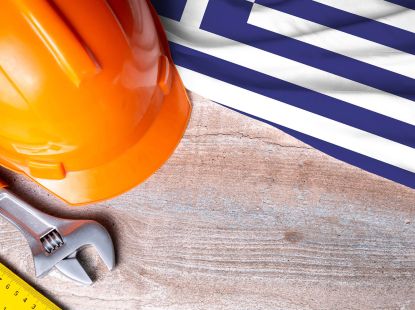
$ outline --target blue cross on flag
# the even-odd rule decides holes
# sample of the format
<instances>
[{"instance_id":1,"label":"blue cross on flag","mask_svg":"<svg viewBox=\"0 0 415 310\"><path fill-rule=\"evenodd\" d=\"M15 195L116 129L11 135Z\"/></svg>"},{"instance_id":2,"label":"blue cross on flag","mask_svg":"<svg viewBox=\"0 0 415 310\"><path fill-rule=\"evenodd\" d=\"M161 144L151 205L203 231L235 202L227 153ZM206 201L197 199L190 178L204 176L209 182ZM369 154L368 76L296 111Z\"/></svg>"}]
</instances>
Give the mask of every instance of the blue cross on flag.
<instances>
[{"instance_id":1,"label":"blue cross on flag","mask_svg":"<svg viewBox=\"0 0 415 310\"><path fill-rule=\"evenodd\" d=\"M165 28L170 44L172 55L187 88L221 104L272 125L334 157L415 189L415 1L411 0L223 0L152 0Z\"/></svg>"}]
</instances>

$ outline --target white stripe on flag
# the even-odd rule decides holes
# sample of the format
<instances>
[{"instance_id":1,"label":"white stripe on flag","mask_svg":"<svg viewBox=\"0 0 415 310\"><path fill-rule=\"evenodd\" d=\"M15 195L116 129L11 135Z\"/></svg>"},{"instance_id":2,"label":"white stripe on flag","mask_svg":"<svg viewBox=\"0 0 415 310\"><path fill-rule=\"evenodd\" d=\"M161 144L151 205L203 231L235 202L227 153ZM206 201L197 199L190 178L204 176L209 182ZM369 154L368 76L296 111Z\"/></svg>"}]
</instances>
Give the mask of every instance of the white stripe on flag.
<instances>
[{"instance_id":1,"label":"white stripe on flag","mask_svg":"<svg viewBox=\"0 0 415 310\"><path fill-rule=\"evenodd\" d=\"M415 33L415 24L413 21L415 18L415 11L383 0L313 0L315 1L338 9L344 11L370 19L374 19L385 24L409 31Z\"/></svg>"},{"instance_id":2,"label":"white stripe on flag","mask_svg":"<svg viewBox=\"0 0 415 310\"><path fill-rule=\"evenodd\" d=\"M381 137L332 120L287 104L212 78L179 66L178 65L179 73L188 89L219 103L244 112L268 121L275 123L319 139L392 165L415 173L415 149Z\"/></svg>"},{"instance_id":3,"label":"white stripe on flag","mask_svg":"<svg viewBox=\"0 0 415 310\"><path fill-rule=\"evenodd\" d=\"M261 28L316 46L373 65L411 78L415 78L415 65L408 65L415 63L415 56L347 33L337 30L279 11L260 5L254 4L248 20L248 23Z\"/></svg>"},{"instance_id":4,"label":"white stripe on flag","mask_svg":"<svg viewBox=\"0 0 415 310\"><path fill-rule=\"evenodd\" d=\"M196 28L199 28L206 10L209 0L187 0L186 6L185 7L181 18L181 22L187 24Z\"/></svg>"},{"instance_id":5,"label":"white stripe on flag","mask_svg":"<svg viewBox=\"0 0 415 310\"><path fill-rule=\"evenodd\" d=\"M162 21L165 27L169 40L173 42L184 46L242 66L268 75L318 92L349 103L411 124L415 126L415 103L409 100L327 72L244 44L214 34L203 30L185 26L178 22L162 17Z\"/></svg>"}]
</instances>

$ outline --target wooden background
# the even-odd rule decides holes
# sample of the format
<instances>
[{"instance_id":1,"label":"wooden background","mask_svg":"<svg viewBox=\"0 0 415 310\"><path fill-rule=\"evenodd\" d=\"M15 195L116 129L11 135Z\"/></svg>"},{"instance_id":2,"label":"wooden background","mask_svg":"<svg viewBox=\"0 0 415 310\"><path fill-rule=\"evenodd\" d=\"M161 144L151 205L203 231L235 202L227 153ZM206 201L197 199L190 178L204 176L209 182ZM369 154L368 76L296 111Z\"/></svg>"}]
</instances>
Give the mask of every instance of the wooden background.
<instances>
[{"instance_id":1,"label":"wooden background","mask_svg":"<svg viewBox=\"0 0 415 310\"><path fill-rule=\"evenodd\" d=\"M87 207L69 208L22 177L1 170L0 175L12 184L12 189L43 210L58 216L97 219L109 229L115 241L118 264L113 272L108 272L92 248L81 254L96 281L92 287L83 287L65 278L56 271L41 279L35 279L32 258L25 240L12 225L0 219L0 260L12 268L65 309L415 309L415 191L365 172L329 157L269 126L247 118L195 95L191 94L195 109L186 135L170 160L148 181L116 199Z\"/></svg>"}]
</instances>

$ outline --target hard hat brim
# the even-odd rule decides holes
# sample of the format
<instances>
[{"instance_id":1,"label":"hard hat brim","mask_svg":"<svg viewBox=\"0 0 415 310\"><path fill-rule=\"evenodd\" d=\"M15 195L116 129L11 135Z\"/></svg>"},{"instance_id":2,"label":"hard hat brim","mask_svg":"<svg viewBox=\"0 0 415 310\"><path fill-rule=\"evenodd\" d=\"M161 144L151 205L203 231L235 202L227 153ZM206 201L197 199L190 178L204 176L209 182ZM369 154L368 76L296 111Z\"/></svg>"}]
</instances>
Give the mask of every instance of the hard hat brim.
<instances>
[{"instance_id":1,"label":"hard hat brim","mask_svg":"<svg viewBox=\"0 0 415 310\"><path fill-rule=\"evenodd\" d=\"M175 149L182 137L189 121L191 110L191 105L186 92L177 71L173 67L171 89L165 97L157 117L139 141L117 158L103 165L86 170L68 172L64 178L60 180L41 179L31 177L42 186L71 205L81 205L108 199L123 193L131 189L144 181L154 173L169 157Z\"/></svg>"}]
</instances>

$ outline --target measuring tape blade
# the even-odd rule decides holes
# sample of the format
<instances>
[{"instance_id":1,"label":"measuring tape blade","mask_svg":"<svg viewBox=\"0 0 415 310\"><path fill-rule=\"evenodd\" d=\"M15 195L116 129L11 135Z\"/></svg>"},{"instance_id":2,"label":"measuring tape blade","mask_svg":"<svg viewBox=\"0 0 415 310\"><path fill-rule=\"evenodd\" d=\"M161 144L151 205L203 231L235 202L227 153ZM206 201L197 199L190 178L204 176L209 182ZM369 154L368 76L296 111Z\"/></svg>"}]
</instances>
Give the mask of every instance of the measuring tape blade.
<instances>
[{"instance_id":1,"label":"measuring tape blade","mask_svg":"<svg viewBox=\"0 0 415 310\"><path fill-rule=\"evenodd\" d=\"M45 297L38 292L26 282L2 264L0 262L0 310L24 310L28 309L35 310L60 310L60 308L58 307Z\"/></svg>"}]
</instances>

